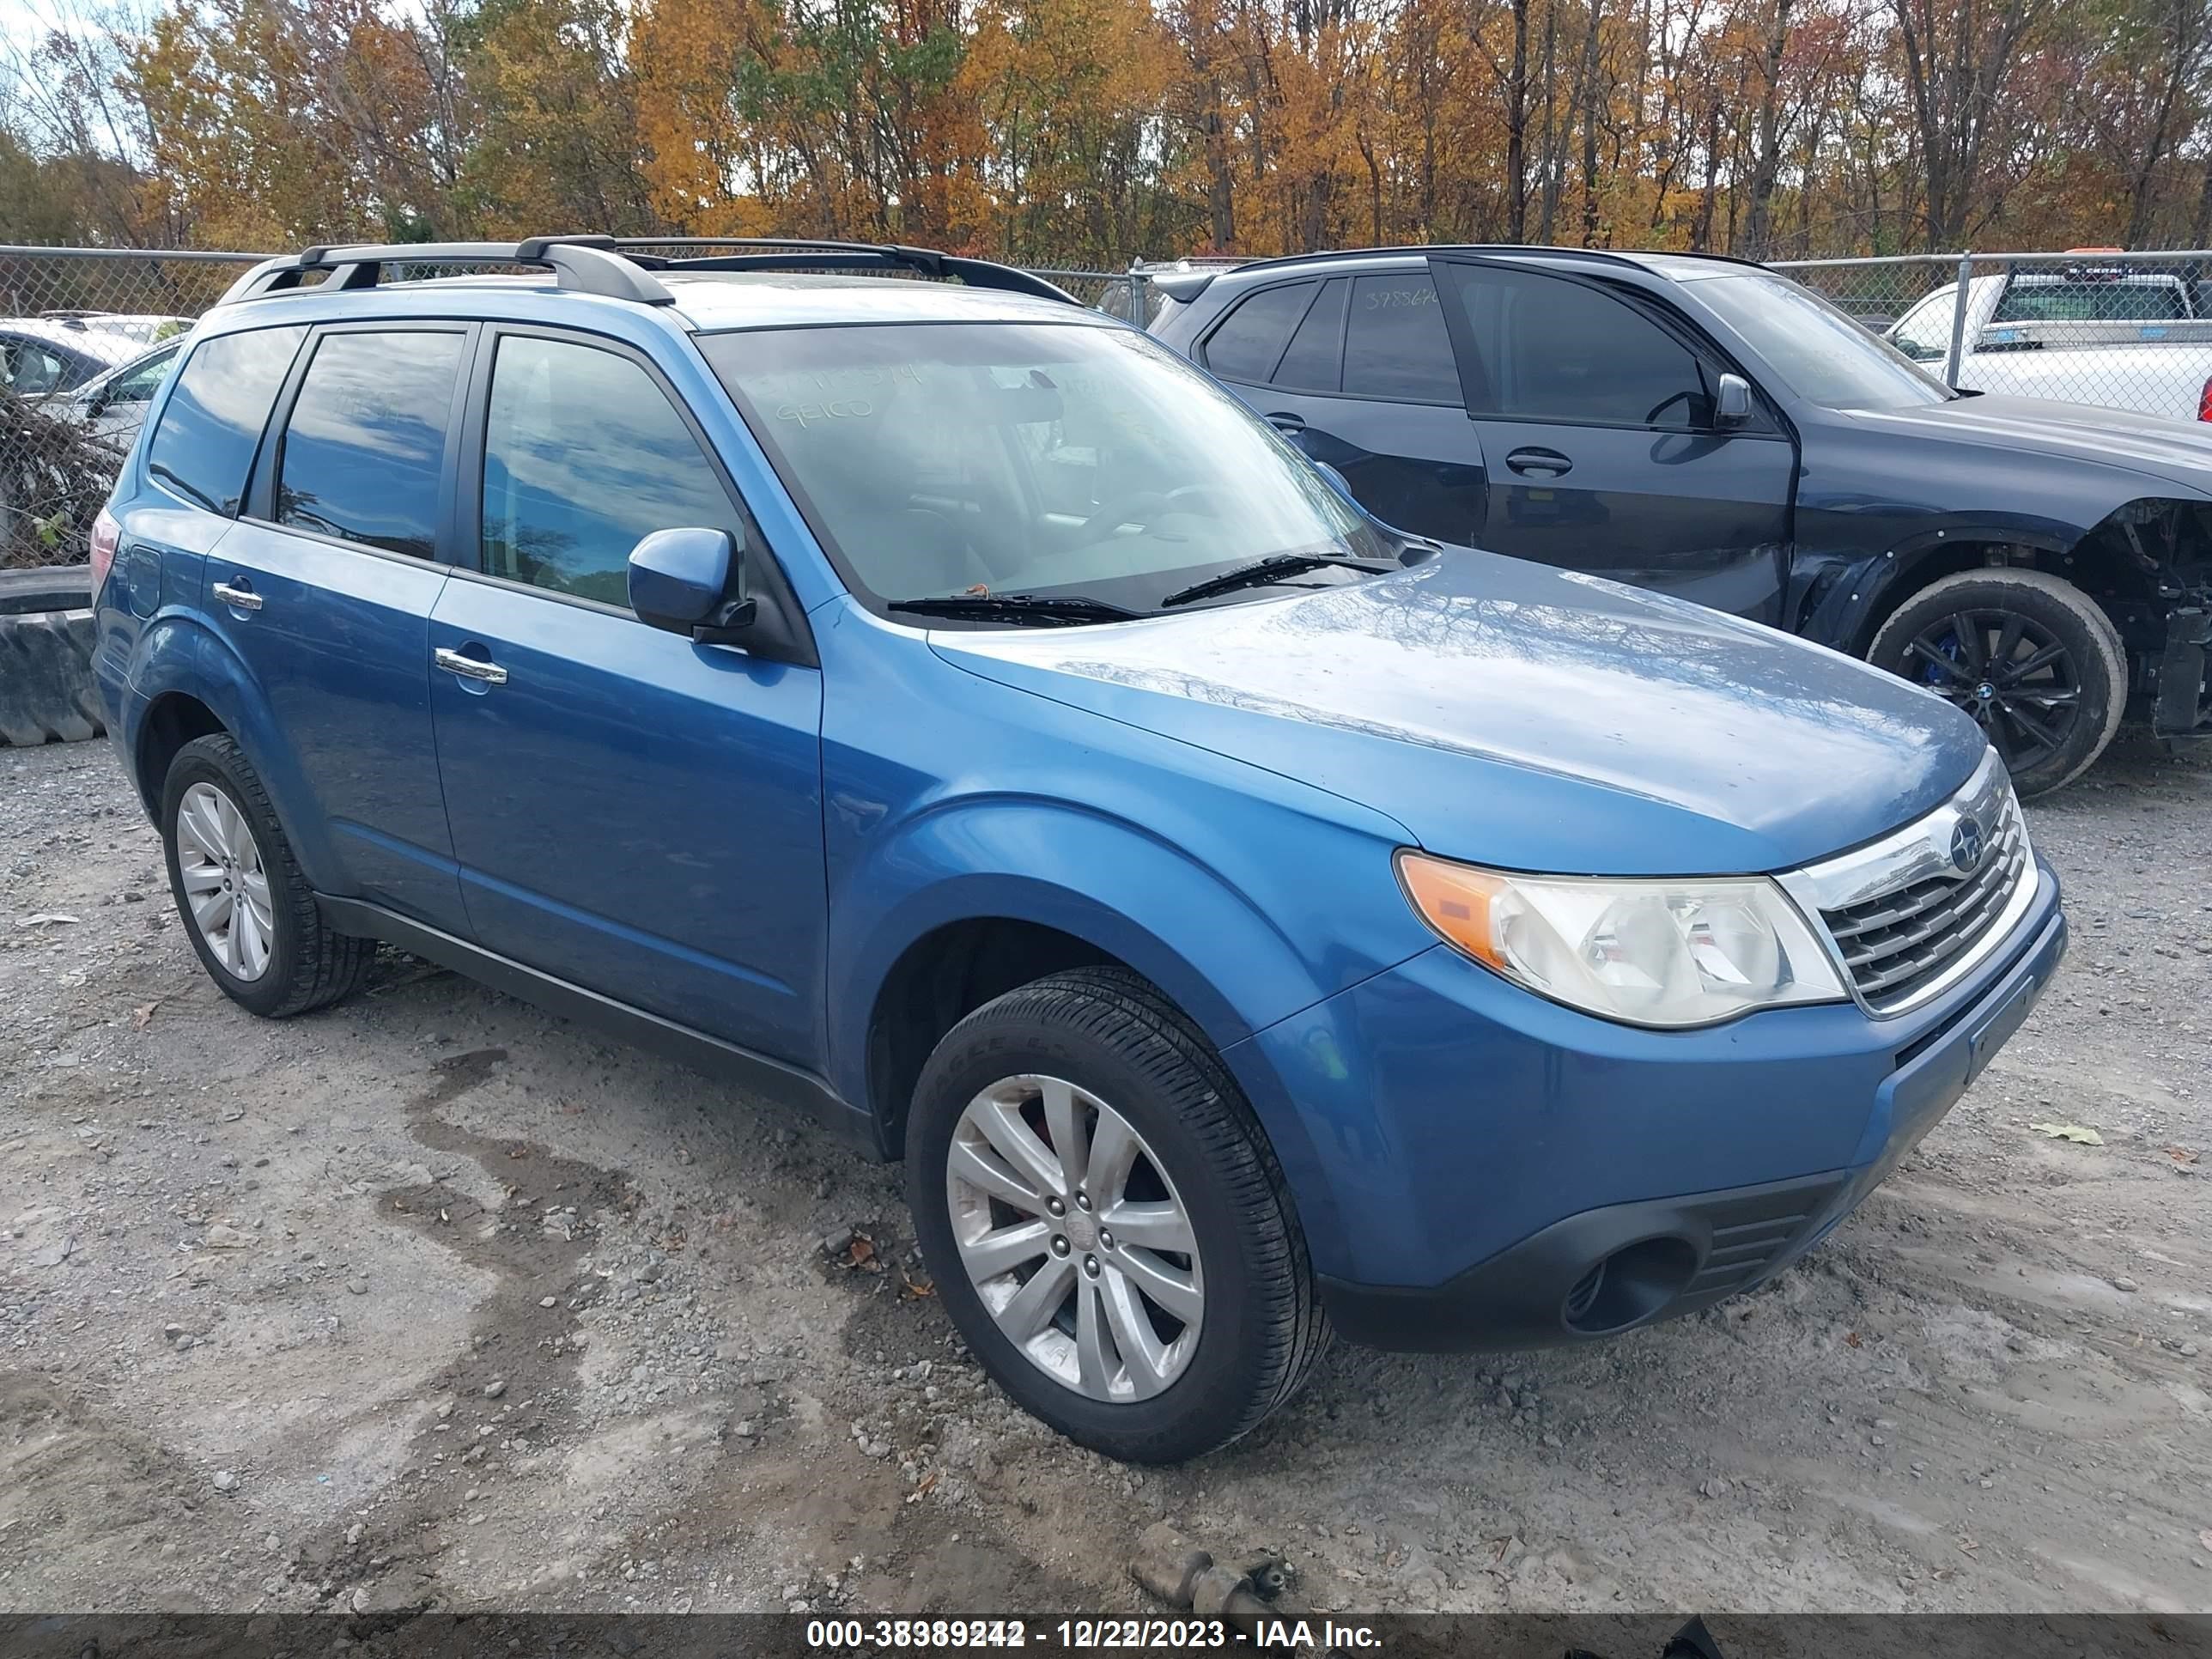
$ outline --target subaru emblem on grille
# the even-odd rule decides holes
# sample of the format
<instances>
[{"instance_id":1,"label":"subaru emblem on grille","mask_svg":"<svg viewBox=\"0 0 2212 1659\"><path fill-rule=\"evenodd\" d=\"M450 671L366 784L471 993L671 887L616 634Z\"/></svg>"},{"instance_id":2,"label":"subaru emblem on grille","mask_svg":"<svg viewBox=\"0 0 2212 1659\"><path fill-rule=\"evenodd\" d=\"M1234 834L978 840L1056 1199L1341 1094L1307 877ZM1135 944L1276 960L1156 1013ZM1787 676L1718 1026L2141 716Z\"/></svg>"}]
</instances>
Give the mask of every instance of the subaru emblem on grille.
<instances>
[{"instance_id":1,"label":"subaru emblem on grille","mask_svg":"<svg viewBox=\"0 0 2212 1659\"><path fill-rule=\"evenodd\" d=\"M1950 856L1954 867L1962 873L1971 874L1981 862L1984 848L1983 832L1979 824L1972 817L1962 815L1956 823L1951 836Z\"/></svg>"}]
</instances>

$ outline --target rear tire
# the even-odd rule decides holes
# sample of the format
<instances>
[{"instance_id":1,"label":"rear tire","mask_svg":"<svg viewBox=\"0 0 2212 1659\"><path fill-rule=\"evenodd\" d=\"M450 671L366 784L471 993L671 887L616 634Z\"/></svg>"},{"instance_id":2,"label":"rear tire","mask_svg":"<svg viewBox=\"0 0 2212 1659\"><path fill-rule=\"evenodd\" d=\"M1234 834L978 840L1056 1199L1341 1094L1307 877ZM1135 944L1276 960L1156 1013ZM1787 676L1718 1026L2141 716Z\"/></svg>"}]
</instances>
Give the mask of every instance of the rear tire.
<instances>
[{"instance_id":1,"label":"rear tire","mask_svg":"<svg viewBox=\"0 0 2212 1659\"><path fill-rule=\"evenodd\" d=\"M1942 577L1907 599L1879 628L1868 651L1869 661L1936 692L1977 719L2009 769L2016 792L2023 799L2051 792L2076 778L2108 747L2121 722L2128 692L2128 658L2117 629L2095 602L2069 581L2039 570L1992 567Z\"/></svg>"},{"instance_id":2,"label":"rear tire","mask_svg":"<svg viewBox=\"0 0 2212 1659\"><path fill-rule=\"evenodd\" d=\"M1009 993L965 1017L937 1046L915 1089L907 1146L909 1206L940 1301L986 1370L1019 1405L1068 1437L1118 1461L1165 1464L1205 1454L1248 1432L1295 1395L1329 1340L1306 1248L1280 1170L1252 1113L1218 1057L1156 989L1123 969L1082 969L1053 975ZM1036 1137L1007 1158L996 1148L1025 1121ZM981 1168L990 1194L964 1179ZM1019 1169L1024 1185L1009 1190L1003 1176ZM1173 1291L1164 1302L1146 1301L1151 1288ZM1106 1339L1086 1354L1086 1331Z\"/></svg>"},{"instance_id":3,"label":"rear tire","mask_svg":"<svg viewBox=\"0 0 2212 1659\"><path fill-rule=\"evenodd\" d=\"M376 951L375 941L337 933L326 926L258 775L230 736L219 733L195 739L179 750L166 775L159 820L170 884L185 932L210 977L233 1001L264 1018L286 1018L331 1004L357 989ZM250 924L240 939L236 914L251 902ZM212 924L195 912L212 897L218 899ZM215 833L209 814L219 815L230 833ZM193 821L182 822L189 805Z\"/></svg>"}]
</instances>

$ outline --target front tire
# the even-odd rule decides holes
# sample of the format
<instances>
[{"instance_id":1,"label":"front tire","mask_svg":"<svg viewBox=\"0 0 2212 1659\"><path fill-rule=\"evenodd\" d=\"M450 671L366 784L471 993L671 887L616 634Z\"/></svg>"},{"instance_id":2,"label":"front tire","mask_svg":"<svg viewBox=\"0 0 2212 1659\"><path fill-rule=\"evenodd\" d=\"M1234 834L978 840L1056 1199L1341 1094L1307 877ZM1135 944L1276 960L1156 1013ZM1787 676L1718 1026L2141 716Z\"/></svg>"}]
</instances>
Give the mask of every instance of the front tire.
<instances>
[{"instance_id":1,"label":"front tire","mask_svg":"<svg viewBox=\"0 0 2212 1659\"><path fill-rule=\"evenodd\" d=\"M2018 794L2025 799L2049 793L2077 778L2112 742L2124 711L2128 686L2128 654L2114 625L2094 600L2069 581L2046 573L2019 568L1990 568L1945 576L1909 599L1881 625L1868 651L1869 661L1936 692L1976 717L2006 764Z\"/></svg>"},{"instance_id":2,"label":"front tire","mask_svg":"<svg viewBox=\"0 0 2212 1659\"><path fill-rule=\"evenodd\" d=\"M374 941L336 933L325 924L312 889L301 872L258 776L230 737L220 733L194 739L177 751L165 779L160 819L169 881L186 933L209 975L228 997L258 1016L283 1018L332 1003L357 988L374 954Z\"/></svg>"},{"instance_id":3,"label":"front tire","mask_svg":"<svg viewBox=\"0 0 2212 1659\"><path fill-rule=\"evenodd\" d=\"M1119 1461L1165 1464L1202 1455L1245 1434L1294 1395L1328 1340L1306 1249L1280 1170L1249 1109L1218 1059L1159 993L1126 969L1081 969L1048 977L1009 993L965 1017L937 1046L916 1087L908 1137L908 1194L918 1237L947 1313L985 1369L1017 1403L1068 1437Z\"/></svg>"}]
</instances>

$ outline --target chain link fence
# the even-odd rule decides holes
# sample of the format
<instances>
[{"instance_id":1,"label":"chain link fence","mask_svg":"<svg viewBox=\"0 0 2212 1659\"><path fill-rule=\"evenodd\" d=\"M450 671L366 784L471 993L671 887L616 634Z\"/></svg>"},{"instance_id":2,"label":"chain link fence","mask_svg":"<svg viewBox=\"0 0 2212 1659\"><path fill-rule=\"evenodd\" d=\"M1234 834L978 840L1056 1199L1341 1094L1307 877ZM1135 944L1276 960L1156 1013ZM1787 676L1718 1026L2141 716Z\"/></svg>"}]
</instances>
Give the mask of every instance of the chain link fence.
<instances>
[{"instance_id":1,"label":"chain link fence","mask_svg":"<svg viewBox=\"0 0 2212 1659\"><path fill-rule=\"evenodd\" d=\"M242 274L266 256L258 253L0 246L0 568L82 562L91 520L190 325ZM1124 319L1147 313L1146 278L1143 272L1047 268L1035 270L1085 303ZM394 265L386 274L393 282L517 268L489 263L482 267ZM672 242L637 250L678 258L708 251Z\"/></svg>"},{"instance_id":2,"label":"chain link fence","mask_svg":"<svg viewBox=\"0 0 2212 1659\"><path fill-rule=\"evenodd\" d=\"M1813 288L1942 379L1963 389L2092 404L2191 422L2212 416L2212 251L2136 253L2090 247L2057 253L1951 254L1780 263L1775 267Z\"/></svg>"},{"instance_id":3,"label":"chain link fence","mask_svg":"<svg viewBox=\"0 0 2212 1659\"><path fill-rule=\"evenodd\" d=\"M2144 253L2082 248L2058 253L1955 253L1784 262L1775 266L1820 293L1939 377L1962 388L2094 404L2195 422L2212 416L2212 250ZM82 501L99 499L174 355L174 340L263 254L0 246L0 567L82 560L87 531ZM1154 276L1175 264L1135 262L1126 270L1035 268L1085 304L1142 325L1158 307ZM454 266L395 269L392 278L455 275ZM673 243L641 251L680 255L702 250Z\"/></svg>"}]
</instances>

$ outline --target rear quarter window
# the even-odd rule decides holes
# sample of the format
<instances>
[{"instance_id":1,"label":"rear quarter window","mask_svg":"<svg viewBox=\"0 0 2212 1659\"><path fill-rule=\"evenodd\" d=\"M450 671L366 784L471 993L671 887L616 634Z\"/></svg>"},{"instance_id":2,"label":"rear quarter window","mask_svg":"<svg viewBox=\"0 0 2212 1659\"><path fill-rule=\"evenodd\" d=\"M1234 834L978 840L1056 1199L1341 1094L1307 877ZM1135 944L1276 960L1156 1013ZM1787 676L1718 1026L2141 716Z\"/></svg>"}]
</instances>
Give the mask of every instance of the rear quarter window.
<instances>
[{"instance_id":1,"label":"rear quarter window","mask_svg":"<svg viewBox=\"0 0 2212 1659\"><path fill-rule=\"evenodd\" d=\"M147 469L160 483L210 510L234 517L241 504L251 465L269 414L307 331L303 326L283 326L218 336L202 343L185 362L150 441L147 453Z\"/></svg>"},{"instance_id":2,"label":"rear quarter window","mask_svg":"<svg viewBox=\"0 0 2212 1659\"><path fill-rule=\"evenodd\" d=\"M1249 295L1236 307L1205 342L1204 360L1208 368L1224 379L1248 383L1266 383L1315 296L1318 284L1310 281L1267 289Z\"/></svg>"}]
</instances>

